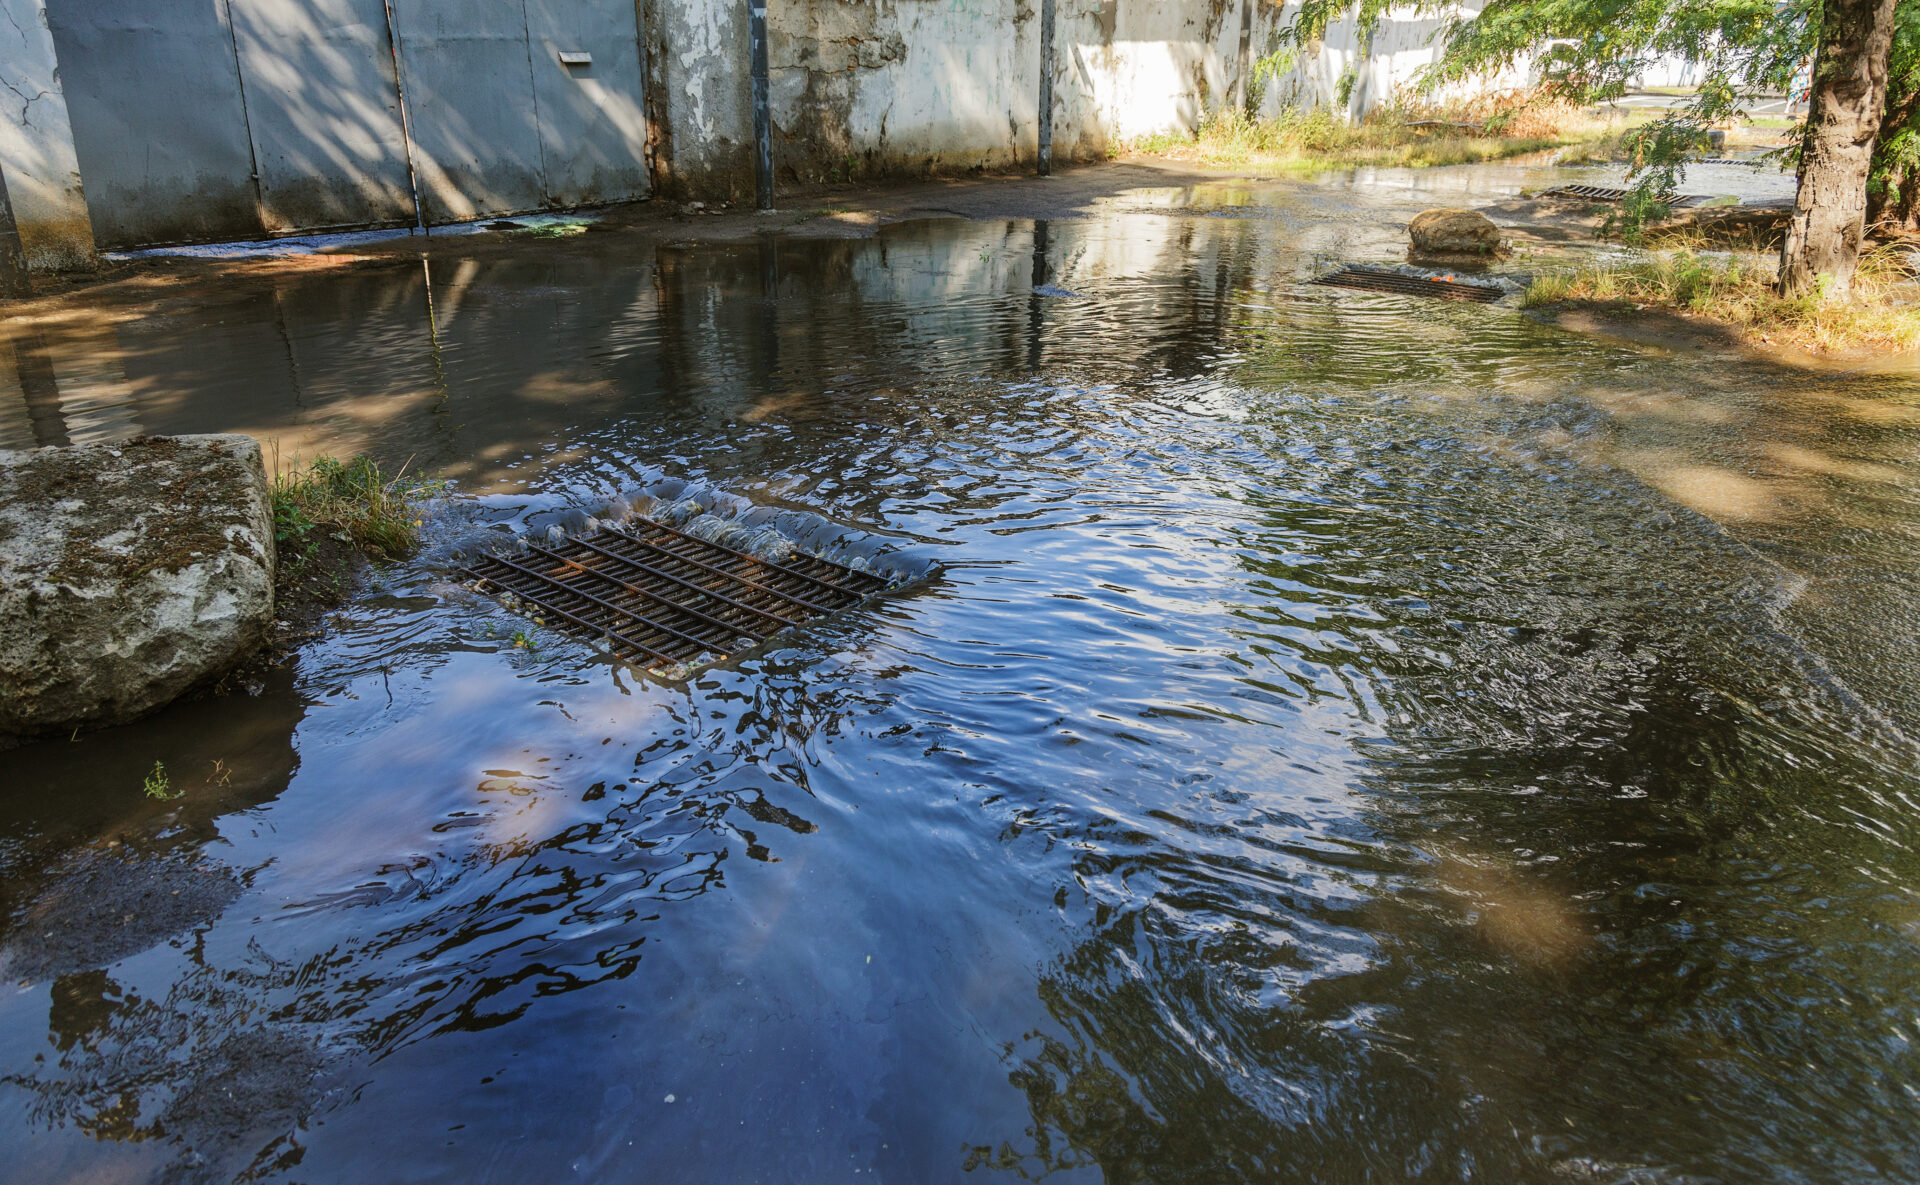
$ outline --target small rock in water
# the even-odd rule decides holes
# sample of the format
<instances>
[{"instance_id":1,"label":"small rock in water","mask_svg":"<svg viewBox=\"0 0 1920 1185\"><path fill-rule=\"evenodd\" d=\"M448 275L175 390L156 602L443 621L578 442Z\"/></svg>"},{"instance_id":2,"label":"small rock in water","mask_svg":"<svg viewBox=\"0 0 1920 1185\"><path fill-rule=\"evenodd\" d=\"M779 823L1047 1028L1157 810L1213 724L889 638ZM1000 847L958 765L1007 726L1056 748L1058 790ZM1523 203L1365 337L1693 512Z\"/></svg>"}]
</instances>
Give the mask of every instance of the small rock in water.
<instances>
[{"instance_id":1,"label":"small rock in water","mask_svg":"<svg viewBox=\"0 0 1920 1185\"><path fill-rule=\"evenodd\" d=\"M1425 211L1416 216L1408 226L1414 255L1493 257L1502 252L1500 229L1487 217L1474 211L1462 209L1440 208Z\"/></svg>"}]
</instances>

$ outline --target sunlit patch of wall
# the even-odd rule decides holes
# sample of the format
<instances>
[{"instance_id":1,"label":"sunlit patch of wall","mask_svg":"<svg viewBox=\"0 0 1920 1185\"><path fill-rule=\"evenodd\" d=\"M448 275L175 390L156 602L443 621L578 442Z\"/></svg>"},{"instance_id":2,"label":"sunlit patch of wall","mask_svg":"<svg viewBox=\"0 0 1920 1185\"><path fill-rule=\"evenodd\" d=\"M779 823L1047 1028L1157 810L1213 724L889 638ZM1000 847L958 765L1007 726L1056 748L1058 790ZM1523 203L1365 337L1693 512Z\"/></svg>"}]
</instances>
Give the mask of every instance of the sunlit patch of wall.
<instances>
[{"instance_id":1,"label":"sunlit patch of wall","mask_svg":"<svg viewBox=\"0 0 1920 1185\"><path fill-rule=\"evenodd\" d=\"M36 269L66 269L88 266L93 259L93 238L52 38L46 24L44 0L0 0L0 163L29 265Z\"/></svg>"},{"instance_id":2,"label":"sunlit patch of wall","mask_svg":"<svg viewBox=\"0 0 1920 1185\"><path fill-rule=\"evenodd\" d=\"M1424 13L1411 8L1395 8L1384 13L1367 36L1351 16L1331 23L1324 38L1300 48L1289 67L1259 86L1259 113L1271 115L1286 106L1331 108L1347 120L1357 121L1379 106L1410 95L1420 72L1438 59L1445 28L1452 21L1477 15L1483 4L1460 4L1444 14ZM1251 40L1254 61L1282 50L1282 34L1297 17L1302 0L1287 0L1279 6L1263 0L1257 5ZM1535 78L1530 60L1523 59L1507 71L1435 91L1435 98L1461 97L1471 92L1513 90L1529 85Z\"/></svg>"}]
</instances>

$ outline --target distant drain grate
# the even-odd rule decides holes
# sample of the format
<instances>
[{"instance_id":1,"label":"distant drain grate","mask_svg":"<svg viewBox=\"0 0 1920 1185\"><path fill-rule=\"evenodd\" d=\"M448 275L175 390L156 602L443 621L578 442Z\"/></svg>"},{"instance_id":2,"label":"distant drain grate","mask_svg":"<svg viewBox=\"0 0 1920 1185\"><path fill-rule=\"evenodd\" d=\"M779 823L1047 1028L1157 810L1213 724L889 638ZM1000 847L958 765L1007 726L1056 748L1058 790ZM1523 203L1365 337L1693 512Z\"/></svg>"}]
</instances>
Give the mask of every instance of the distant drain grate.
<instances>
[{"instance_id":1,"label":"distant drain grate","mask_svg":"<svg viewBox=\"0 0 1920 1185\"><path fill-rule=\"evenodd\" d=\"M1568 185L1550 188L1541 192L1541 196L1565 197L1604 202L1618 202L1625 199L1630 191L1624 189L1583 185ZM1706 195L1674 195L1663 202L1671 209L1687 208L1711 200Z\"/></svg>"},{"instance_id":2,"label":"distant drain grate","mask_svg":"<svg viewBox=\"0 0 1920 1185\"><path fill-rule=\"evenodd\" d=\"M1500 300L1506 291L1496 286L1461 282L1447 278L1417 276L1385 269L1348 265L1337 271L1317 278L1311 282L1316 284L1449 300L1488 303Z\"/></svg>"},{"instance_id":3,"label":"distant drain grate","mask_svg":"<svg viewBox=\"0 0 1920 1185\"><path fill-rule=\"evenodd\" d=\"M890 587L888 580L813 556L797 554L780 564L694 537L644 518L631 520L627 530L605 526L592 536L569 538L551 548L528 543L525 556L487 556L460 570L465 575L557 618L574 632L605 640L620 657L641 667L688 665L707 657L723 658L760 642L782 629L852 606Z\"/></svg>"}]
</instances>

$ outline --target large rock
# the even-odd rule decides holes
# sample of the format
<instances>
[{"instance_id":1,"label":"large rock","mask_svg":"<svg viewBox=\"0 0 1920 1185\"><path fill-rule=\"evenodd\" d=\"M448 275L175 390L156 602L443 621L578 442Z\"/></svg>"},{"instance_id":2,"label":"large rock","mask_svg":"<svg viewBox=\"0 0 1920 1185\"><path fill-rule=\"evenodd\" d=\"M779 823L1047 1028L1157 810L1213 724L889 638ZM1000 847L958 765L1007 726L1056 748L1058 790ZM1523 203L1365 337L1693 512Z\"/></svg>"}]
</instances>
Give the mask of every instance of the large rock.
<instances>
[{"instance_id":1,"label":"large rock","mask_svg":"<svg viewBox=\"0 0 1920 1185\"><path fill-rule=\"evenodd\" d=\"M1501 250L1501 236L1498 227L1484 215L1471 210L1442 208L1424 211L1415 217L1408 228L1415 255L1495 257Z\"/></svg>"},{"instance_id":2,"label":"large rock","mask_svg":"<svg viewBox=\"0 0 1920 1185\"><path fill-rule=\"evenodd\" d=\"M268 488L258 442L238 435L139 438L122 444L0 452L0 734L23 736L124 722L164 705L189 689L230 669L259 646L272 620L275 552Z\"/></svg>"}]
</instances>

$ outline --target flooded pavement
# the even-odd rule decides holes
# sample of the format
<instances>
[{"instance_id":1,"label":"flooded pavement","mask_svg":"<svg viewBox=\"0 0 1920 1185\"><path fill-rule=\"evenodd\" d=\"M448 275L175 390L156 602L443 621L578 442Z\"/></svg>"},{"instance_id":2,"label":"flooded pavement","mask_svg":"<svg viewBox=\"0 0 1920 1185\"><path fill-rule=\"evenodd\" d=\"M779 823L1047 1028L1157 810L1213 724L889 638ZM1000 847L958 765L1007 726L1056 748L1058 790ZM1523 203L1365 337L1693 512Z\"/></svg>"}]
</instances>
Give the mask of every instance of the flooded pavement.
<instances>
[{"instance_id":1,"label":"flooded pavement","mask_svg":"<svg viewBox=\"0 0 1920 1185\"><path fill-rule=\"evenodd\" d=\"M363 450L455 479L418 560L381 569L320 638L248 695L182 704L136 725L0 755L0 1138L17 1181L1268 1181L1827 1182L1920 1177L1920 897L1914 556L1920 392L1907 375L1805 370L1707 351L1642 349L1547 327L1515 311L1301 286L1330 258L1392 260L1402 212L1566 175L1516 167L1118 195L1077 220L912 220L864 238L669 246L612 234L504 254L319 270L9 325L19 390L0 390L0 444L64 443L142 432L253 431L291 458ZM777 508L832 552L944 565L939 580L675 684L641 677L546 629L530 651L507 640L527 623L449 580L458 553L652 492ZM156 759L186 794L157 802L140 785Z\"/></svg>"}]
</instances>

